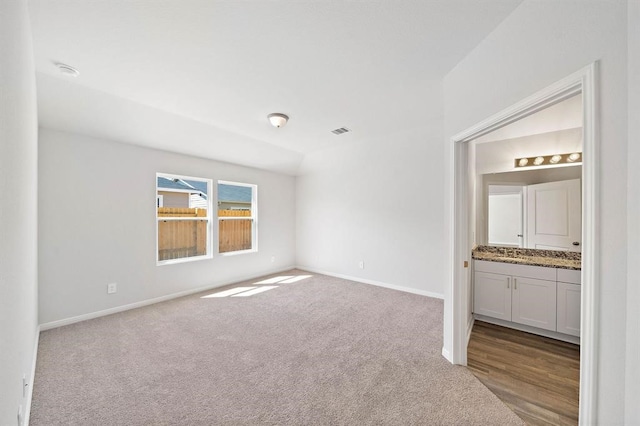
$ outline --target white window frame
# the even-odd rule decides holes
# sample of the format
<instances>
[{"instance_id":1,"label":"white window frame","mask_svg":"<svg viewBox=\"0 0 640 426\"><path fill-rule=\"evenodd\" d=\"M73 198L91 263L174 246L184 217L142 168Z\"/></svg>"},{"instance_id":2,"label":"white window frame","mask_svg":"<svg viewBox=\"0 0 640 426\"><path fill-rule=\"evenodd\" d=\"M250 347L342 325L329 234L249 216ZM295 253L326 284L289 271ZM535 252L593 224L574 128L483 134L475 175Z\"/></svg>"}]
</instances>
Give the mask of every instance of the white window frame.
<instances>
[{"instance_id":1,"label":"white window frame","mask_svg":"<svg viewBox=\"0 0 640 426\"><path fill-rule=\"evenodd\" d=\"M158 266L189 262L213 258L212 244L213 228L213 216L212 212L213 206L212 199L213 189L213 180L208 178L196 177L166 173L156 173L155 187L156 189L156 200L158 200L158 186L157 182L159 177L170 179L180 179L205 182L207 183L207 217L165 217L159 218L157 206L156 208L156 264ZM206 227L207 231L206 240L206 255L193 256L174 259L162 260L159 259L159 227L158 225L161 220L166 221L168 220L173 221L197 221L206 219L207 223Z\"/></svg>"},{"instance_id":2,"label":"white window frame","mask_svg":"<svg viewBox=\"0 0 640 426\"><path fill-rule=\"evenodd\" d=\"M219 225L217 232L217 246L218 254L222 256L230 256L258 252L258 195L257 197L258 189L257 184L253 184L230 181L222 180L218 180L216 186L216 215L218 218L218 225L221 220L243 220L252 219L252 249L234 251L221 253L219 251L220 238L219 234ZM218 217L218 206L220 202L218 191L218 186L220 184L237 186L248 187L252 189L251 210L251 216L241 216L235 217L231 216L227 217Z\"/></svg>"}]
</instances>

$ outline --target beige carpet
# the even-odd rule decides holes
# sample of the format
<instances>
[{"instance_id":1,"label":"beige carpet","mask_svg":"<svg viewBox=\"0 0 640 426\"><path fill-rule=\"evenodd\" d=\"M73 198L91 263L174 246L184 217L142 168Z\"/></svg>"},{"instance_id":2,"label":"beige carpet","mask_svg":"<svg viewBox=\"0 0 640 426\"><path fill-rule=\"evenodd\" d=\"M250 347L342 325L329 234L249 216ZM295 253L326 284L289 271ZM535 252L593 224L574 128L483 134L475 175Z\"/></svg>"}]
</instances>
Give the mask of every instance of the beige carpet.
<instances>
[{"instance_id":1,"label":"beige carpet","mask_svg":"<svg viewBox=\"0 0 640 426\"><path fill-rule=\"evenodd\" d=\"M30 425L445 425L515 425L523 422L477 380L466 368L451 365L441 356L443 303L439 300L296 270L281 275L297 278L252 281L43 332L40 338ZM241 292L238 287L254 287Z\"/></svg>"}]
</instances>

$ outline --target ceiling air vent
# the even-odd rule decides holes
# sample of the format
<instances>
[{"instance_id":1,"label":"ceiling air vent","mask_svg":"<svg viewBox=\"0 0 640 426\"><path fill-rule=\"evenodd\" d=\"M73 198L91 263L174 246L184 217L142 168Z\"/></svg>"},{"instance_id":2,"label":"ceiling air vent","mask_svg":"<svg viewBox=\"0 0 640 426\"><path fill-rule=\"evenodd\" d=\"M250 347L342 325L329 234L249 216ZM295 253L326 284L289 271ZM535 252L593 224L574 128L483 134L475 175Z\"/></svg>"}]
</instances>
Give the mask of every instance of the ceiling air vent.
<instances>
[{"instance_id":1,"label":"ceiling air vent","mask_svg":"<svg viewBox=\"0 0 640 426\"><path fill-rule=\"evenodd\" d=\"M340 135L344 133L350 132L350 129L349 129L345 127L342 127L331 131L332 133L336 135Z\"/></svg>"}]
</instances>

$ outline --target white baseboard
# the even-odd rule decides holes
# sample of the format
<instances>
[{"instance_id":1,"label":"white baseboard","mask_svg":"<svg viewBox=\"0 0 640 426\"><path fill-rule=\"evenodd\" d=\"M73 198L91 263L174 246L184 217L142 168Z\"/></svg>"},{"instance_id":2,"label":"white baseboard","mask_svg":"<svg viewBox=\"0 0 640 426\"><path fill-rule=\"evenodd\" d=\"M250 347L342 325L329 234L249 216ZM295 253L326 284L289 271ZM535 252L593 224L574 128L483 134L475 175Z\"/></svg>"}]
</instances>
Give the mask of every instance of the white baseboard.
<instances>
[{"instance_id":1,"label":"white baseboard","mask_svg":"<svg viewBox=\"0 0 640 426\"><path fill-rule=\"evenodd\" d=\"M348 280L396 290L420 295L440 299L444 299L444 295L440 293L431 292L408 287L391 284L347 275L334 273L304 266L297 266L296 269L297 269Z\"/></svg>"},{"instance_id":2,"label":"white baseboard","mask_svg":"<svg viewBox=\"0 0 640 426\"><path fill-rule=\"evenodd\" d=\"M450 354L448 350L444 347L442 349L442 354L444 358L452 364L453 364L453 359L452 359Z\"/></svg>"},{"instance_id":3,"label":"white baseboard","mask_svg":"<svg viewBox=\"0 0 640 426\"><path fill-rule=\"evenodd\" d=\"M469 343L475 319L473 315L471 315L467 327L467 338L466 343L467 341L467 348Z\"/></svg>"},{"instance_id":4,"label":"white baseboard","mask_svg":"<svg viewBox=\"0 0 640 426\"><path fill-rule=\"evenodd\" d=\"M553 331L546 330L535 327L489 317L478 314L474 314L475 319L492 324L514 329L538 335L579 345L580 343L580 337L573 336Z\"/></svg>"},{"instance_id":5,"label":"white baseboard","mask_svg":"<svg viewBox=\"0 0 640 426\"><path fill-rule=\"evenodd\" d=\"M23 424L25 426L29 425L30 416L32 400L35 376L38 351L40 331L40 326L37 326L35 335L34 344L33 356L31 369L26 398L24 411Z\"/></svg>"},{"instance_id":6,"label":"white baseboard","mask_svg":"<svg viewBox=\"0 0 640 426\"><path fill-rule=\"evenodd\" d=\"M83 321L113 314L150 305L193 294L214 289L236 283L287 271L294 269L296 267L290 266L285 268L261 273L248 276L225 280L211 285L174 293L159 297L119 306L103 310L80 315L77 316L45 323L40 325L40 330L43 331Z\"/></svg>"}]
</instances>

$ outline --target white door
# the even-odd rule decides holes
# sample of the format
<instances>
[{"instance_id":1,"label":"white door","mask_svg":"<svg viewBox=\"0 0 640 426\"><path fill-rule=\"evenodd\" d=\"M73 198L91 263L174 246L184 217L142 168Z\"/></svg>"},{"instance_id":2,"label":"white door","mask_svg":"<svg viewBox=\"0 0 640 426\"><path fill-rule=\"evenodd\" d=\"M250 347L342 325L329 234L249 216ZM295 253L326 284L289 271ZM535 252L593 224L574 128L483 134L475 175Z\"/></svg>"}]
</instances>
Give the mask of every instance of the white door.
<instances>
[{"instance_id":1,"label":"white door","mask_svg":"<svg viewBox=\"0 0 640 426\"><path fill-rule=\"evenodd\" d=\"M511 276L480 272L475 272L474 283L474 301L473 312L479 314L508 321L511 320Z\"/></svg>"},{"instance_id":2,"label":"white door","mask_svg":"<svg viewBox=\"0 0 640 426\"><path fill-rule=\"evenodd\" d=\"M527 209L527 248L573 251L581 251L581 187L579 179L546 183L528 186Z\"/></svg>"},{"instance_id":3,"label":"white door","mask_svg":"<svg viewBox=\"0 0 640 426\"><path fill-rule=\"evenodd\" d=\"M489 185L488 204L488 245L493 246L523 247L523 186Z\"/></svg>"},{"instance_id":4,"label":"white door","mask_svg":"<svg viewBox=\"0 0 640 426\"><path fill-rule=\"evenodd\" d=\"M513 277L512 302L512 321L518 323L549 330L556 331L556 282L543 280L520 277Z\"/></svg>"}]
</instances>

